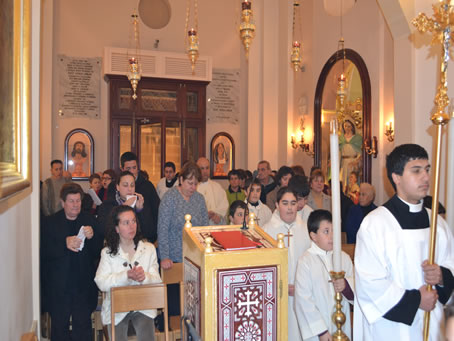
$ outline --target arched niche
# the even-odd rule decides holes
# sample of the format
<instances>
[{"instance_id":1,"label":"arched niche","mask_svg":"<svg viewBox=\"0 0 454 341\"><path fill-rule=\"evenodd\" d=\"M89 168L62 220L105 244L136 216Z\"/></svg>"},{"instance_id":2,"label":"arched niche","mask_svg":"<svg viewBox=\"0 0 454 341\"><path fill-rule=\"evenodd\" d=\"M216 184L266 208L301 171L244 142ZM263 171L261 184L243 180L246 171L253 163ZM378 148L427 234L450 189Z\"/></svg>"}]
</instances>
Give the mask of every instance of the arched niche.
<instances>
[{"instance_id":1,"label":"arched niche","mask_svg":"<svg viewBox=\"0 0 454 341\"><path fill-rule=\"evenodd\" d=\"M371 134L371 88L368 70L361 56L352 49L338 50L331 56L322 69L317 84L314 103L314 162L316 166L321 167L325 174L329 174L329 123L332 118L337 117L336 108L336 99L338 79L343 71L346 77L346 95L345 116L339 128L341 130L340 134L341 180L348 179L348 174L345 178L348 156L353 159L349 161L352 166L354 160L358 165L359 178L358 182L371 182L371 156L367 152L365 146L370 146ZM357 156L349 156L341 150L346 146L342 142L343 128L349 128L345 120L351 121L354 125L356 135L360 135L361 139L356 137L353 149L358 148ZM352 141L345 137L344 140Z\"/></svg>"}]
</instances>

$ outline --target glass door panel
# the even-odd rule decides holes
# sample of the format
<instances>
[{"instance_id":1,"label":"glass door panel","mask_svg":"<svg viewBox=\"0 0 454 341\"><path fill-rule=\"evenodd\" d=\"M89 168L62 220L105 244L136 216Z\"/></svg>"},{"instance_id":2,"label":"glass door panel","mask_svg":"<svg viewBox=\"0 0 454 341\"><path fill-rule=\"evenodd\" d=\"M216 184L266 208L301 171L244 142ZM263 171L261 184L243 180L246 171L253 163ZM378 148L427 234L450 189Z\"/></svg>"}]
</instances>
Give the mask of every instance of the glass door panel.
<instances>
[{"instance_id":1,"label":"glass door panel","mask_svg":"<svg viewBox=\"0 0 454 341\"><path fill-rule=\"evenodd\" d=\"M198 128L186 128L188 145L187 143L187 158L188 160L196 162L198 160L199 156L199 143Z\"/></svg>"},{"instance_id":2,"label":"glass door panel","mask_svg":"<svg viewBox=\"0 0 454 341\"><path fill-rule=\"evenodd\" d=\"M196 92L187 92L187 112L192 113L198 113L198 93Z\"/></svg>"},{"instance_id":3,"label":"glass door panel","mask_svg":"<svg viewBox=\"0 0 454 341\"><path fill-rule=\"evenodd\" d=\"M131 151L132 132L132 128L131 125L119 125L119 151L118 160L120 160L120 157L124 152Z\"/></svg>"},{"instance_id":4,"label":"glass door panel","mask_svg":"<svg viewBox=\"0 0 454 341\"><path fill-rule=\"evenodd\" d=\"M178 173L181 168L181 128L179 122L166 122L165 139L165 162L172 161L175 165Z\"/></svg>"},{"instance_id":5,"label":"glass door panel","mask_svg":"<svg viewBox=\"0 0 454 341\"><path fill-rule=\"evenodd\" d=\"M139 126L140 142L140 165L141 169L146 171L149 175L149 179L153 184L157 184L161 177L161 139L162 127L161 123L152 123L150 124L144 124Z\"/></svg>"}]
</instances>

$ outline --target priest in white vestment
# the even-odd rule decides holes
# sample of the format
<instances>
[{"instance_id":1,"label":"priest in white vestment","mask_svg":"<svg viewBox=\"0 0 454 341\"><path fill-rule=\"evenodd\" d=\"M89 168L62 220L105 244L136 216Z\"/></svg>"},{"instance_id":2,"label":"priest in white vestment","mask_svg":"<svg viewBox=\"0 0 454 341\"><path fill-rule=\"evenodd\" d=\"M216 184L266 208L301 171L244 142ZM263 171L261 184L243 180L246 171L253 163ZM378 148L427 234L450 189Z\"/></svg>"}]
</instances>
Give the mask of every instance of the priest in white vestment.
<instances>
[{"instance_id":1,"label":"priest in white vestment","mask_svg":"<svg viewBox=\"0 0 454 341\"><path fill-rule=\"evenodd\" d=\"M285 244L288 249L288 278L289 288L288 311L288 340L297 341L302 340L296 317L294 306L294 287L296 268L298 259L310 246L310 240L306 225L297 214L297 200L296 195L292 190L287 187L283 187L278 191L277 198L276 209L273 214L272 219L261 228L276 240L279 233L283 233L285 236L284 240Z\"/></svg>"},{"instance_id":2,"label":"priest in white vestment","mask_svg":"<svg viewBox=\"0 0 454 341\"><path fill-rule=\"evenodd\" d=\"M209 179L210 173L210 165L208 159L202 157L198 159L197 164L201 170L202 180L198 183L197 191L203 195L205 199L206 204L210 221L210 225L216 225L225 224L226 220L226 216L228 211L229 206L225 190L217 183Z\"/></svg>"},{"instance_id":3,"label":"priest in white vestment","mask_svg":"<svg viewBox=\"0 0 454 341\"><path fill-rule=\"evenodd\" d=\"M364 219L358 232L355 256L355 275L356 289L354 323L354 340L380 341L385 340L413 341L423 339L424 311L431 311L429 334L429 341L437 341L443 339L440 327L443 317L443 306L450 298L454 285L453 236L445 221L439 216L437 231L435 264L429 265L425 263L429 253L430 220L430 210L423 208L423 199L427 194L430 180L428 156L426 151L418 145L409 144L396 147L387 158L387 169L388 177L397 193L386 203L370 213ZM426 291L425 284L433 285L434 290Z\"/></svg>"}]
</instances>

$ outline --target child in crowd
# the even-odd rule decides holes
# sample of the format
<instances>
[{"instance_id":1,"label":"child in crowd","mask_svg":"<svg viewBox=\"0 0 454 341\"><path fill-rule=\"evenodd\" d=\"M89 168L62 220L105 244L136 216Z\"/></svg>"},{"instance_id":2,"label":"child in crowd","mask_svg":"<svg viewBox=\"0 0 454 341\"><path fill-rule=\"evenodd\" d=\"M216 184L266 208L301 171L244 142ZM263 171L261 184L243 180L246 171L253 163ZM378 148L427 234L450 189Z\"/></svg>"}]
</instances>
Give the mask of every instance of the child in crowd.
<instances>
[{"instance_id":1,"label":"child in crowd","mask_svg":"<svg viewBox=\"0 0 454 341\"><path fill-rule=\"evenodd\" d=\"M226 190L227 198L230 206L234 201L239 200L244 201L245 197L246 197L245 194L240 186L240 174L239 170L231 170L228 172L229 186Z\"/></svg>"},{"instance_id":2,"label":"child in crowd","mask_svg":"<svg viewBox=\"0 0 454 341\"><path fill-rule=\"evenodd\" d=\"M332 340L331 334L337 329L331 319L335 302L334 296L336 292L341 292L351 305L354 297L353 290L353 267L351 259L344 251L341 255L341 263L342 271L345 271L345 279L332 280L329 272L333 270L333 240L332 217L330 212L326 210L316 210L310 214L307 225L310 237L312 241L311 246L298 260L295 283L295 309L299 326L303 340L318 341ZM350 306L344 301L342 309L346 317L346 321L342 328L344 332L351 340Z\"/></svg>"},{"instance_id":3,"label":"child in crowd","mask_svg":"<svg viewBox=\"0 0 454 341\"><path fill-rule=\"evenodd\" d=\"M246 196L246 202L248 203L248 207L249 213L254 213L257 219L257 224L262 227L271 219L272 213L270 209L264 204L260 200L261 193L262 189L262 186L260 182L257 178L251 178L246 180L245 186L246 186L245 192Z\"/></svg>"},{"instance_id":4,"label":"child in crowd","mask_svg":"<svg viewBox=\"0 0 454 341\"><path fill-rule=\"evenodd\" d=\"M246 207L246 203L240 200L236 200L230 205L229 212L229 216L230 224L235 225L242 225L244 221L244 218L247 206ZM246 223L248 223L247 216L246 218Z\"/></svg>"},{"instance_id":5,"label":"child in crowd","mask_svg":"<svg viewBox=\"0 0 454 341\"><path fill-rule=\"evenodd\" d=\"M87 193L86 193L83 198L82 203L82 210L91 214L96 215L97 213L98 207L95 202L93 198ZM102 184L100 175L96 173L93 174L89 176L89 189L91 189L95 192L99 199L98 193L102 187Z\"/></svg>"},{"instance_id":6,"label":"child in crowd","mask_svg":"<svg viewBox=\"0 0 454 341\"><path fill-rule=\"evenodd\" d=\"M302 175L295 175L290 179L289 183L289 187L293 189L297 196L297 203L298 215L307 225L308 218L310 214L313 210L309 205L307 205L309 193L310 193L310 186L306 176Z\"/></svg>"},{"instance_id":7,"label":"child in crowd","mask_svg":"<svg viewBox=\"0 0 454 341\"><path fill-rule=\"evenodd\" d=\"M277 240L277 235L282 232L285 236L284 240L285 245L288 249L288 293L289 297L288 302L288 340L297 341L301 340L300 332L298 325L294 308L294 297L295 291L294 284L296 268L298 259L310 246L310 241L306 225L297 214L297 195L290 187L281 187L277 194L276 210L274 212L271 220L263 226L264 231Z\"/></svg>"},{"instance_id":8,"label":"child in crowd","mask_svg":"<svg viewBox=\"0 0 454 341\"><path fill-rule=\"evenodd\" d=\"M101 178L99 174L95 173L89 177L89 187L93 189L96 193L98 193L102 186Z\"/></svg>"},{"instance_id":9,"label":"child in crowd","mask_svg":"<svg viewBox=\"0 0 454 341\"><path fill-rule=\"evenodd\" d=\"M350 174L349 178L349 182L347 187L347 191L346 195L352 200L355 205L357 205L359 201L360 188L358 184L358 175L356 172L352 171Z\"/></svg>"}]
</instances>

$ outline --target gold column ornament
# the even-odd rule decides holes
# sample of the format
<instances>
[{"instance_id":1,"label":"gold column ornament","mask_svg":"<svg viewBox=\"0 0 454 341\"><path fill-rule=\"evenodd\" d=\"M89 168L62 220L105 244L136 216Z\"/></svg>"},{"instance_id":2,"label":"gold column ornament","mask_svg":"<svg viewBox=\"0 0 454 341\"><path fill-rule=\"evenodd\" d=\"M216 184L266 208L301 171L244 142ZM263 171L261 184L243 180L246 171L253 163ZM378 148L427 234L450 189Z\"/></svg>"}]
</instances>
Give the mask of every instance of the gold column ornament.
<instances>
[{"instance_id":1,"label":"gold column ornament","mask_svg":"<svg viewBox=\"0 0 454 341\"><path fill-rule=\"evenodd\" d=\"M277 247L280 248L285 248L284 237L285 235L283 233L279 233L277 236L277 242L278 240Z\"/></svg>"},{"instance_id":2,"label":"gold column ornament","mask_svg":"<svg viewBox=\"0 0 454 341\"><path fill-rule=\"evenodd\" d=\"M205 249L205 253L212 253L213 251L213 249L211 245L213 242L213 238L211 237L207 237L206 239L205 237L205 242L206 246Z\"/></svg>"},{"instance_id":3,"label":"gold column ornament","mask_svg":"<svg viewBox=\"0 0 454 341\"><path fill-rule=\"evenodd\" d=\"M186 19L185 26L185 36L187 33L187 37L185 37L185 44L188 57L191 63L191 68L193 76L195 73L195 64L199 56L199 50L198 27L198 4L197 0L194 0L194 11L192 27L189 29L190 16L191 12L191 0L188 0L187 3Z\"/></svg>"},{"instance_id":4,"label":"gold column ornament","mask_svg":"<svg viewBox=\"0 0 454 341\"><path fill-rule=\"evenodd\" d=\"M141 80L141 67L139 63L139 58L140 42L138 20L138 16L135 12L131 15L132 19L132 31L133 37L130 37L130 47L132 44L131 40L133 40L134 48L134 52L135 53L131 54L128 48L128 53L129 71L127 75L129 81L130 81L133 91L132 99L137 100L137 95L136 93L139 81Z\"/></svg>"},{"instance_id":5,"label":"gold column ornament","mask_svg":"<svg viewBox=\"0 0 454 341\"><path fill-rule=\"evenodd\" d=\"M292 51L290 60L294 71L297 72L301 69L302 62L301 49L301 44L299 40L298 42L297 36L300 31L302 31L300 28L301 24L301 20L298 20L299 14L298 10L300 5L298 0L295 0L293 6L293 14L292 37Z\"/></svg>"},{"instance_id":6,"label":"gold column ornament","mask_svg":"<svg viewBox=\"0 0 454 341\"><path fill-rule=\"evenodd\" d=\"M185 221L184 227L187 228L191 228L192 226L191 220L192 218L190 214L186 214L184 217Z\"/></svg>"},{"instance_id":7,"label":"gold column ornament","mask_svg":"<svg viewBox=\"0 0 454 341\"><path fill-rule=\"evenodd\" d=\"M336 303L335 307L335 311L332 316L332 322L336 325L337 329L335 333L333 333L332 338L333 341L348 341L349 339L346 334L342 331L342 327L346 321L346 317L342 310L342 293L335 292L335 299ZM331 271L330 274L332 280L344 279L345 273L344 271L337 272Z\"/></svg>"},{"instance_id":8,"label":"gold column ornament","mask_svg":"<svg viewBox=\"0 0 454 341\"><path fill-rule=\"evenodd\" d=\"M256 216L252 211L249 215L248 228L253 229L255 228L256 224Z\"/></svg>"},{"instance_id":9,"label":"gold column ornament","mask_svg":"<svg viewBox=\"0 0 454 341\"><path fill-rule=\"evenodd\" d=\"M251 0L244 0L242 3L242 7L241 20L239 28L241 40L244 46L246 55L246 59L248 59L249 51L250 46L255 35L255 28L256 30L255 24L253 20L253 12L251 6Z\"/></svg>"},{"instance_id":10,"label":"gold column ornament","mask_svg":"<svg viewBox=\"0 0 454 341\"><path fill-rule=\"evenodd\" d=\"M440 82L434 102L436 106L436 111L431 116L431 121L437 128L437 141L434 168L435 178L432 205L430 234L429 255L428 263L433 265L435 256L439 192L440 168L442 127L448 123L450 119L449 114L445 111L449 104L449 99L447 95L448 86L447 75L448 62L450 58L449 53L450 45L452 41L451 32L454 28L454 7L449 0L443 0L432 6L434 14L434 19L428 18L424 13L420 13L417 18L413 19L412 23L422 34L428 31L433 33L432 44L442 44L443 52L440 59ZM424 319L424 324L423 337L425 341L429 340L430 312L425 312ZM426 289L430 291L434 289L428 284Z\"/></svg>"}]
</instances>

